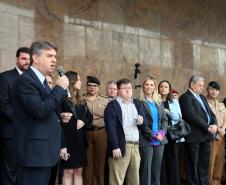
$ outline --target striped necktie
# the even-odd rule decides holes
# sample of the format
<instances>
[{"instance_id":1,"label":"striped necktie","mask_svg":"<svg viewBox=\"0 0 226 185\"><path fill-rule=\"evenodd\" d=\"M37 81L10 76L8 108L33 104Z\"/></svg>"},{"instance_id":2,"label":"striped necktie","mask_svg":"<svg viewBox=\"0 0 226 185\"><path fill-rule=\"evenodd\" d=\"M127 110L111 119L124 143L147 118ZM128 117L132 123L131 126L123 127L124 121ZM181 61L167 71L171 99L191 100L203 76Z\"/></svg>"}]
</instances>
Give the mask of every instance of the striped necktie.
<instances>
[{"instance_id":1,"label":"striped necktie","mask_svg":"<svg viewBox=\"0 0 226 185\"><path fill-rule=\"evenodd\" d=\"M46 77L43 83L44 87L49 94L51 91L51 90L46 79Z\"/></svg>"}]
</instances>

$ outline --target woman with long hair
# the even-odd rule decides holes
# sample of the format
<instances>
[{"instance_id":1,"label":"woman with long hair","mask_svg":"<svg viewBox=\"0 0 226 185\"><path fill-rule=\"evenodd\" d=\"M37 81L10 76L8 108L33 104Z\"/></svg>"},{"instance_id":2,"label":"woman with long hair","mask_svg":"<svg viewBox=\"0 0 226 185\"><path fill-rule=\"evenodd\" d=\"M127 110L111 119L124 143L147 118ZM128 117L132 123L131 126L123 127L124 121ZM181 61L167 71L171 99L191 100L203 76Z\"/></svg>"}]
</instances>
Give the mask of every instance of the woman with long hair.
<instances>
[{"instance_id":1,"label":"woman with long hair","mask_svg":"<svg viewBox=\"0 0 226 185\"><path fill-rule=\"evenodd\" d=\"M72 116L69 122L63 124L64 137L67 150L69 155L62 161L63 171L63 185L82 185L83 183L82 175L83 169L87 164L86 150L87 146L86 138L85 133L85 126L90 126L93 118L87 107L85 100L80 92L81 88L81 81L80 77L76 72L72 71L65 72L65 74L69 80L69 89L71 96L66 100L64 102L62 109L63 112L68 112L72 114Z\"/></svg>"},{"instance_id":2,"label":"woman with long hair","mask_svg":"<svg viewBox=\"0 0 226 185\"><path fill-rule=\"evenodd\" d=\"M162 157L164 148L164 144L166 144L167 140L165 136L167 129L168 123L164 108L161 102L159 95L158 96L157 82L155 78L149 76L144 80L143 84L139 99L134 101L139 106L143 106L144 111L145 115L145 119L147 120L147 126L143 129L141 129L141 146L142 150L141 155L140 178L140 185L160 185L160 177Z\"/></svg>"},{"instance_id":3,"label":"woman with long hair","mask_svg":"<svg viewBox=\"0 0 226 185\"><path fill-rule=\"evenodd\" d=\"M161 185L180 185L179 163L179 143L184 141L184 138L175 141L171 139L169 135L168 134L166 135L168 142L165 146L164 151L162 162L161 177ZM166 114L168 118L168 123L169 125L173 125L177 123L181 118L182 116L181 111L178 100L177 99L173 99L172 92L172 88L170 82L166 80L164 80L159 83L158 88L159 94L161 95L161 99L165 109Z\"/></svg>"}]
</instances>

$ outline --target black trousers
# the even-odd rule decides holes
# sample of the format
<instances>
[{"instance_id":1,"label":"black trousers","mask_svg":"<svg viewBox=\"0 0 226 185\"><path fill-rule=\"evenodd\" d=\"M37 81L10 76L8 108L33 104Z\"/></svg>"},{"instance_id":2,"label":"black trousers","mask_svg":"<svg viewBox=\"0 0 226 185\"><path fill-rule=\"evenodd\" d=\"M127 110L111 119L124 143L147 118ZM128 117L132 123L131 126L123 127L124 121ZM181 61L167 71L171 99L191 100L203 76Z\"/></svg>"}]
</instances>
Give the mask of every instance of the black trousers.
<instances>
[{"instance_id":1,"label":"black trousers","mask_svg":"<svg viewBox=\"0 0 226 185\"><path fill-rule=\"evenodd\" d=\"M169 140L169 143L165 145L163 157L162 161L161 172L161 177L160 179L161 185L180 185L180 181L179 162L179 150L180 144L175 142L171 140Z\"/></svg>"},{"instance_id":2,"label":"black trousers","mask_svg":"<svg viewBox=\"0 0 226 185\"><path fill-rule=\"evenodd\" d=\"M48 185L50 176L51 168L52 167L19 167L19 185Z\"/></svg>"},{"instance_id":3,"label":"black trousers","mask_svg":"<svg viewBox=\"0 0 226 185\"><path fill-rule=\"evenodd\" d=\"M104 185L109 185L109 170L108 157L107 153L106 152L105 164L104 175Z\"/></svg>"},{"instance_id":4,"label":"black trousers","mask_svg":"<svg viewBox=\"0 0 226 185\"><path fill-rule=\"evenodd\" d=\"M51 168L50 177L48 185L55 185L56 179L57 174L58 170L59 163L56 164L56 165Z\"/></svg>"},{"instance_id":5,"label":"black trousers","mask_svg":"<svg viewBox=\"0 0 226 185\"><path fill-rule=\"evenodd\" d=\"M5 185L16 185L17 183L17 167L18 169L17 162L17 157L15 140L14 139L10 139L4 138L5 139L1 139L1 169L0 184Z\"/></svg>"},{"instance_id":6,"label":"black trousers","mask_svg":"<svg viewBox=\"0 0 226 185\"><path fill-rule=\"evenodd\" d=\"M210 156L210 142L208 141L202 141L204 142L196 143L187 143L185 146L185 150L187 155L186 160L186 169L185 169L187 180L187 185L209 185L208 176L208 172Z\"/></svg>"}]
</instances>

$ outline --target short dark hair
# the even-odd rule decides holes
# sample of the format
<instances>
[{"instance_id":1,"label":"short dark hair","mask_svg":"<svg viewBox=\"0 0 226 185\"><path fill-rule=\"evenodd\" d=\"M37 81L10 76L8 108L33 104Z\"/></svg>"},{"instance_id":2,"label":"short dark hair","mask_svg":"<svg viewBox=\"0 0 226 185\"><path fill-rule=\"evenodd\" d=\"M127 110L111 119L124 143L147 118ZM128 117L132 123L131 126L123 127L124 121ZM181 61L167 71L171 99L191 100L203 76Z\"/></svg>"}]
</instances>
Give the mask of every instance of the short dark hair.
<instances>
[{"instance_id":1,"label":"short dark hair","mask_svg":"<svg viewBox=\"0 0 226 185\"><path fill-rule=\"evenodd\" d=\"M42 53L42 50L46 50L55 49L53 50L57 51L57 47L48 41L37 41L33 42L30 48L30 51L31 63L33 62L32 59L32 57L34 54L39 55Z\"/></svg>"},{"instance_id":2,"label":"short dark hair","mask_svg":"<svg viewBox=\"0 0 226 185\"><path fill-rule=\"evenodd\" d=\"M20 53L25 53L30 54L30 49L27 47L21 47L17 49L16 55L17 59L20 55Z\"/></svg>"},{"instance_id":3,"label":"short dark hair","mask_svg":"<svg viewBox=\"0 0 226 185\"><path fill-rule=\"evenodd\" d=\"M121 89L120 88L122 84L127 85L128 84L132 84L131 80L127 79L123 78L125 79L121 79L117 81L117 89Z\"/></svg>"}]
</instances>

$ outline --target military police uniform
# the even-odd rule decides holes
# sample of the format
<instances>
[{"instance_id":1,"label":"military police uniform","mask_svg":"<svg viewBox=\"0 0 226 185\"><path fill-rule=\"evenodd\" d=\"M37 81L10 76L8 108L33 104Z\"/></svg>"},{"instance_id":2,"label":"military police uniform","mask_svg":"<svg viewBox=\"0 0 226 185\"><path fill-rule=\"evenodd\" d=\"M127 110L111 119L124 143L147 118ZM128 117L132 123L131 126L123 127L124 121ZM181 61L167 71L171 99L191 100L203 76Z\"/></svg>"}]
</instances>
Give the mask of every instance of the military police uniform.
<instances>
[{"instance_id":1,"label":"military police uniform","mask_svg":"<svg viewBox=\"0 0 226 185\"><path fill-rule=\"evenodd\" d=\"M91 101L86 98L86 100L88 107L89 111L92 113L93 117L93 122L91 127L87 129L87 136L88 146L87 155L88 163L84 176L84 185L104 185L104 171L106 154L107 146L107 139L105 130L104 117L104 111L109 101L108 98L102 95L96 95L96 98L92 101ZM91 81L91 83L95 83L99 85L96 81Z\"/></svg>"},{"instance_id":2,"label":"military police uniform","mask_svg":"<svg viewBox=\"0 0 226 185\"><path fill-rule=\"evenodd\" d=\"M209 144L211 144L210 153L209 175L209 181L211 185L217 185L221 184L221 182L224 166L224 154L225 152L224 147L225 145L224 136L222 136L218 133L217 132L215 139ZM224 128L225 130L226 124L226 112L224 104L216 99L214 101L209 99L207 95L207 100L211 109L216 116L217 120L217 124L218 128ZM208 84L208 88L210 87L219 91L220 91L220 83L219 85L217 81L212 81Z\"/></svg>"}]
</instances>

